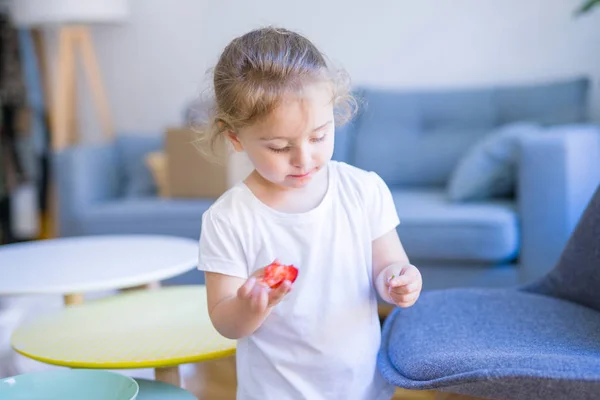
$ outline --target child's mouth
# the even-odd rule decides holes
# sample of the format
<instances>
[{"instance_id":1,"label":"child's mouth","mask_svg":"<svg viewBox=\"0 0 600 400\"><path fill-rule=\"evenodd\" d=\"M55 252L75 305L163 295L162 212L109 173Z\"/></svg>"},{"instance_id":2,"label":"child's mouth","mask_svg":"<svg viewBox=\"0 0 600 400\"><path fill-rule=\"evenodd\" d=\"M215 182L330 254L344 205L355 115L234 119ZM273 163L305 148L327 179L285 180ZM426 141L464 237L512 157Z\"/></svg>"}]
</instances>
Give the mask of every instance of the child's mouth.
<instances>
[{"instance_id":1,"label":"child's mouth","mask_svg":"<svg viewBox=\"0 0 600 400\"><path fill-rule=\"evenodd\" d=\"M293 178L294 178L298 179L307 177L312 173L308 172L307 173L299 175L289 175Z\"/></svg>"}]
</instances>

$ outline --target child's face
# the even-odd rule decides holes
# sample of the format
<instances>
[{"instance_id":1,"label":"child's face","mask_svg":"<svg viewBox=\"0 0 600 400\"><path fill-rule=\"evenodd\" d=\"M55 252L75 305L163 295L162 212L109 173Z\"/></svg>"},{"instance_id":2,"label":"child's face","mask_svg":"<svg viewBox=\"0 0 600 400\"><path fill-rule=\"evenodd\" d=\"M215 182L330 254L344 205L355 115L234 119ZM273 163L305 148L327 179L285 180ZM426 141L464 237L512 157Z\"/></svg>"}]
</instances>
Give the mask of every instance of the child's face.
<instances>
[{"instance_id":1,"label":"child's face","mask_svg":"<svg viewBox=\"0 0 600 400\"><path fill-rule=\"evenodd\" d=\"M229 137L236 151L245 151L257 172L266 180L281 187L288 188L302 188L308 185L314 177L331 159L334 146L334 118L331 88L324 84L315 84L307 87L300 96L291 96L285 99L279 107L275 109L269 117L258 123L240 130L237 134Z\"/></svg>"}]
</instances>

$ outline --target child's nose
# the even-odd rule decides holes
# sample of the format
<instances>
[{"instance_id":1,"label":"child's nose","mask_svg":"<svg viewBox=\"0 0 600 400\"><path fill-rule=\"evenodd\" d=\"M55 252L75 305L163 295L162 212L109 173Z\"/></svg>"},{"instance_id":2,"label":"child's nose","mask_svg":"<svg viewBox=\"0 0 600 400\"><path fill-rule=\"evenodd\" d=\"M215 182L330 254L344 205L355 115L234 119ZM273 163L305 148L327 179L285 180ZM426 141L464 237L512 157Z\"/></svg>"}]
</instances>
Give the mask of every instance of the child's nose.
<instances>
[{"instance_id":1,"label":"child's nose","mask_svg":"<svg viewBox=\"0 0 600 400\"><path fill-rule=\"evenodd\" d=\"M292 160L292 165L297 168L302 169L306 167L309 163L310 159L310 151L304 146L298 146L293 153Z\"/></svg>"}]
</instances>

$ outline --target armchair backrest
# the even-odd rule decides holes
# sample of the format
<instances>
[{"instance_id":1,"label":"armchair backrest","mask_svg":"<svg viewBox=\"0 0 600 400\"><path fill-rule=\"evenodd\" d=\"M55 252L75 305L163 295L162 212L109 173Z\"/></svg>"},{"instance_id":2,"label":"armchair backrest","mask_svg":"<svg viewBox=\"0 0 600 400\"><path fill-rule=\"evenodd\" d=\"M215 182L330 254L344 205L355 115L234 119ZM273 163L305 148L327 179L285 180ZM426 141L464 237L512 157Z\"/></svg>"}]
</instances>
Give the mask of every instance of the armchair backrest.
<instances>
[{"instance_id":1,"label":"armchair backrest","mask_svg":"<svg viewBox=\"0 0 600 400\"><path fill-rule=\"evenodd\" d=\"M580 219L574 231L570 237L556 265L544 278L523 289L529 291L552 296L575 302L594 309L600 311L600 185L596 191Z\"/></svg>"}]
</instances>

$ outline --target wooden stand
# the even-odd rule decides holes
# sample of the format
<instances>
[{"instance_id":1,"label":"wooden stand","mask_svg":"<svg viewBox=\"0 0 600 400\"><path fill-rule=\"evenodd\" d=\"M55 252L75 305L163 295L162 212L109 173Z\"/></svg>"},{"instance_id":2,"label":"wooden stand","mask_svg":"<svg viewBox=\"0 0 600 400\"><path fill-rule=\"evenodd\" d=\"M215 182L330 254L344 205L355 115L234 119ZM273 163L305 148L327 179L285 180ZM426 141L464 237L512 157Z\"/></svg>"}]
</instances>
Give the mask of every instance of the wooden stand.
<instances>
[{"instance_id":1,"label":"wooden stand","mask_svg":"<svg viewBox=\"0 0 600 400\"><path fill-rule=\"evenodd\" d=\"M46 104L49 109L49 116L50 135L52 151L58 151L79 142L80 136L77 121L76 76L76 56L79 54L83 68L92 96L98 119L102 129L104 139L108 141L114 139L114 129L109 107L93 45L88 28L82 25L63 26L58 29L58 51L53 75L50 66L41 29L33 29L32 34L40 70ZM55 188L50 179L48 206L48 212L42 216L42 238L49 238L57 236L55 231L57 213Z\"/></svg>"},{"instance_id":2,"label":"wooden stand","mask_svg":"<svg viewBox=\"0 0 600 400\"><path fill-rule=\"evenodd\" d=\"M124 293L140 290L155 290L160 288L161 286L160 282L153 282L146 284L132 287L124 288L120 290L123 294Z\"/></svg>"},{"instance_id":3,"label":"wooden stand","mask_svg":"<svg viewBox=\"0 0 600 400\"><path fill-rule=\"evenodd\" d=\"M181 385L180 379L181 379L178 365L173 367L155 368L155 379L175 386L180 387Z\"/></svg>"},{"instance_id":4,"label":"wooden stand","mask_svg":"<svg viewBox=\"0 0 600 400\"><path fill-rule=\"evenodd\" d=\"M75 305L79 304L83 304L84 300L84 295L82 294L66 294L68 295L64 295L64 302L65 306Z\"/></svg>"},{"instance_id":5,"label":"wooden stand","mask_svg":"<svg viewBox=\"0 0 600 400\"><path fill-rule=\"evenodd\" d=\"M50 108L50 118L53 150L58 150L77 143L80 139L77 127L76 72L76 56L79 51L85 76L88 82L103 135L106 140L112 140L114 136L114 130L110 111L92 41L87 27L80 25L60 27L59 31L58 54L55 74L54 85L51 89Z\"/></svg>"}]
</instances>

